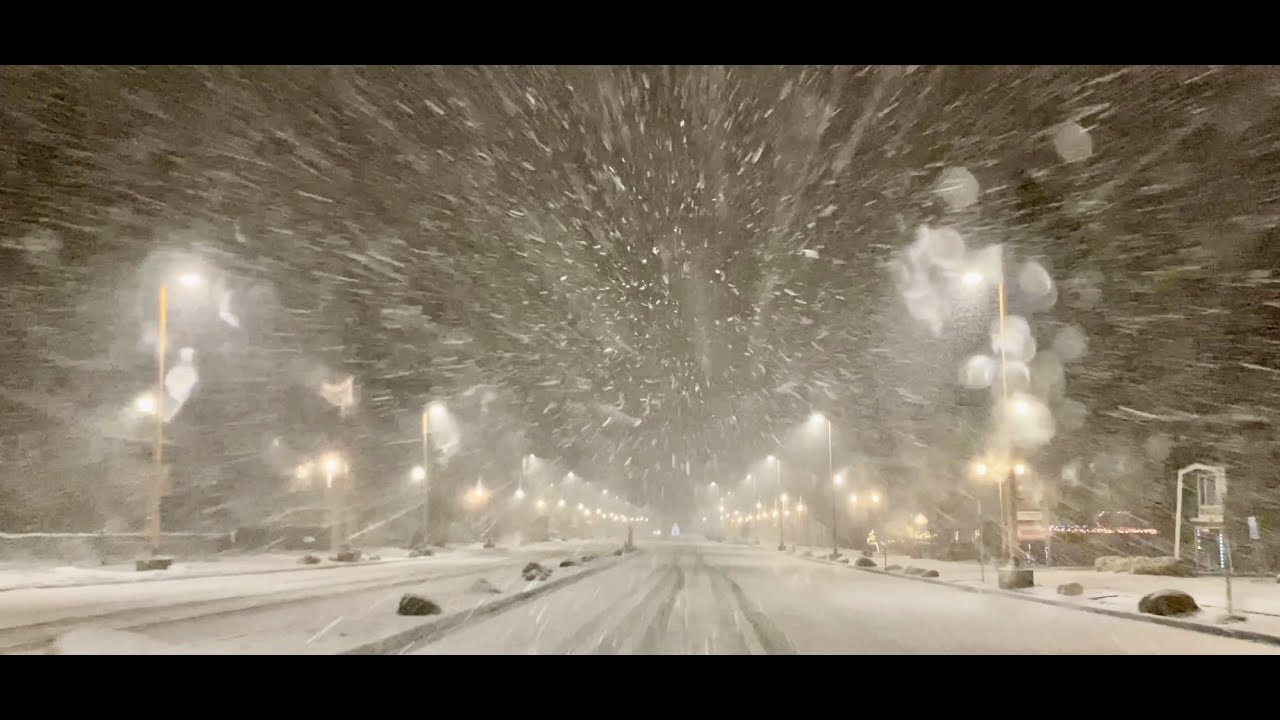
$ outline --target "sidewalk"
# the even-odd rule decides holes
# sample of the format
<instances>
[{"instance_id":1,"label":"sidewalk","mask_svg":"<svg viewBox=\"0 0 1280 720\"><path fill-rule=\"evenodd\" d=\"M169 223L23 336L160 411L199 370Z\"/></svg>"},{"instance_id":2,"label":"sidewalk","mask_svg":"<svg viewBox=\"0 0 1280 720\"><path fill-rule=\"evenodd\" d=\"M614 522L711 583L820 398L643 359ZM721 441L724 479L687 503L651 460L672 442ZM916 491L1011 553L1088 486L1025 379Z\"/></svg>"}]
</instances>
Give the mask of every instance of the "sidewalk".
<instances>
[{"instance_id":1,"label":"sidewalk","mask_svg":"<svg viewBox=\"0 0 1280 720\"><path fill-rule=\"evenodd\" d=\"M1102 572L1089 568L1052 568L1034 567L1036 587L1023 590L1000 590L997 585L996 568L989 560L984 569L975 561L965 562L917 559L890 553L887 564L936 570L940 576L930 581L977 590L1030 598L1063 605L1126 614L1148 620L1155 616L1138 614L1137 608L1140 598L1153 591L1165 589L1179 590L1190 594L1202 609L1201 613L1177 619L1178 624L1209 625L1271 636L1280 642L1280 586L1273 577L1232 577L1233 612L1247 620L1223 626L1220 620L1226 613L1225 581L1221 576L1183 578ZM1085 593L1075 597L1059 595L1056 590L1059 585L1071 582L1080 583ZM806 549L815 557L825 558L831 548L799 547L795 554L801 556ZM842 553L853 562L858 553L841 548ZM876 571L882 571L883 556L875 555ZM888 574L901 574L900 570Z\"/></svg>"},{"instance_id":2,"label":"sidewalk","mask_svg":"<svg viewBox=\"0 0 1280 720\"><path fill-rule=\"evenodd\" d=\"M340 563L329 560L329 551L315 551L323 562L313 565L301 565L298 560L308 553L304 551L254 554L228 554L209 559L185 561L178 559L169 569L162 571L138 572L132 563L101 565L54 565L47 563L0 563L0 592L21 589L35 589L162 581L178 579L321 570L356 567L391 562L419 561L408 557L408 549L385 547L381 548L362 548L365 557L376 556L381 559L349 563ZM515 552L562 547L568 549L594 540L571 540L528 543L515 548L504 547L485 550L479 542L435 550L435 562L444 564Z\"/></svg>"}]
</instances>

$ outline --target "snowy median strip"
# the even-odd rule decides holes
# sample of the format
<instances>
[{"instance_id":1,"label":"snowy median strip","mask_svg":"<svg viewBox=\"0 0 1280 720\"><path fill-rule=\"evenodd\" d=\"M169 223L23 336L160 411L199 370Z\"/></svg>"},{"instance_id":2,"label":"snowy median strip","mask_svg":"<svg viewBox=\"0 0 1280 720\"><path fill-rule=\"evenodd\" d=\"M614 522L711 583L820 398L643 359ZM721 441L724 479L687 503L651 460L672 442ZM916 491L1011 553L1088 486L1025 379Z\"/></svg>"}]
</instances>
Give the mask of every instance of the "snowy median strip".
<instances>
[{"instance_id":1,"label":"snowy median strip","mask_svg":"<svg viewBox=\"0 0 1280 720\"><path fill-rule=\"evenodd\" d=\"M1123 593L1101 596L1085 597L1078 601L1065 600L1028 594L1024 591L1006 590L979 585L963 584L959 581L930 578L885 570L881 568L859 567L841 564L819 557L797 556L800 559L836 567L849 567L856 570L904 580L934 584L966 592L995 595L1126 619L1168 626L1201 633L1280 646L1280 628L1274 633L1260 632L1239 627L1216 624L1210 620L1160 616L1095 605L1086 604L1089 600L1098 601L1109 598L1125 597Z\"/></svg>"},{"instance_id":2,"label":"snowy median strip","mask_svg":"<svg viewBox=\"0 0 1280 720\"><path fill-rule=\"evenodd\" d=\"M450 563L470 557L496 557L513 554L512 550L493 551L469 546L458 546L449 548L436 548L436 555L417 557L409 556L397 557L390 554L405 551L394 548L382 548L379 559L350 562L336 562L325 557L320 564L299 564L299 556L291 554L241 555L211 560L197 560L177 563L167 570L148 574L138 573L130 563L107 567L45 566L16 568L0 566L0 592L162 582L189 579L230 577L357 568L409 562ZM517 553L524 550L556 549L556 545L548 543L535 543L513 550ZM560 545L566 548L586 547L588 542L569 542Z\"/></svg>"},{"instance_id":3,"label":"snowy median strip","mask_svg":"<svg viewBox=\"0 0 1280 720\"><path fill-rule=\"evenodd\" d=\"M549 580L532 582L523 590L501 598L483 601L469 608L443 614L426 621L411 617L393 616L375 621L366 621L364 630L370 635L383 634L380 638L345 648L333 647L338 641L316 643L327 647L316 647L315 652L344 655L378 655L403 654L419 643L432 640L473 620L506 610L529 599L569 585L625 562L637 553L628 553L615 558L600 557L592 564L558 569L572 571ZM361 632L362 628L352 623L345 632L349 635ZM386 625L400 625L387 631Z\"/></svg>"}]
</instances>

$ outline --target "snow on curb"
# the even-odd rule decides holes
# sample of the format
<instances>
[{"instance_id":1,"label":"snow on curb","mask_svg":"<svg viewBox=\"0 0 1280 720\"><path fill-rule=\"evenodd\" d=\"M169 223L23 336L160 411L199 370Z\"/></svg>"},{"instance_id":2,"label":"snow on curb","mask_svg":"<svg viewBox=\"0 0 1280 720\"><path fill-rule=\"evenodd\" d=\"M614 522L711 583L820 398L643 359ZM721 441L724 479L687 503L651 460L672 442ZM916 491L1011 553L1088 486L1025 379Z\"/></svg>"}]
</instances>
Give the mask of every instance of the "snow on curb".
<instances>
[{"instance_id":1,"label":"snow on curb","mask_svg":"<svg viewBox=\"0 0 1280 720\"><path fill-rule=\"evenodd\" d=\"M1032 596L1016 592L971 585L963 585L945 580L906 575L877 568L866 568L852 567L852 569L905 580L928 583L967 592L1014 598L1026 601L1078 610L1086 612L1168 626L1201 633L1280 646L1280 636L1226 626L1087 605L1080 602L1063 601L1050 598ZM819 558L799 558L839 567L850 567Z\"/></svg>"},{"instance_id":2,"label":"snow on curb","mask_svg":"<svg viewBox=\"0 0 1280 720\"><path fill-rule=\"evenodd\" d=\"M590 566L583 566L579 572L540 583L533 587L505 597L482 603L476 607L467 610L450 613L360 645L333 653L339 655L377 655L398 654L413 644L430 639L434 639L473 620L502 611L533 597L561 588L620 564L640 553L630 553L605 562L600 558Z\"/></svg>"}]
</instances>

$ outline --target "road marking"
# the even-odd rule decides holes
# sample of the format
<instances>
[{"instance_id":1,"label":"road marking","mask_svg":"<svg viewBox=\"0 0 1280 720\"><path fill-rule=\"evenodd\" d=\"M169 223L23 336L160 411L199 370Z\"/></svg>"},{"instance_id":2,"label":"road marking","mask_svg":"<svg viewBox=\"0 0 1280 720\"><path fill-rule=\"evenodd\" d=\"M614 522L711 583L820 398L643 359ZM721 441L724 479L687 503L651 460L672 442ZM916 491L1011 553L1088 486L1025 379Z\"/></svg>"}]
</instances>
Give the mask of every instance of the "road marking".
<instances>
[{"instance_id":1,"label":"road marking","mask_svg":"<svg viewBox=\"0 0 1280 720\"><path fill-rule=\"evenodd\" d=\"M318 639L339 623L343 618L343 616L339 616L307 640L305 644L309 645L314 641Z\"/></svg>"}]
</instances>

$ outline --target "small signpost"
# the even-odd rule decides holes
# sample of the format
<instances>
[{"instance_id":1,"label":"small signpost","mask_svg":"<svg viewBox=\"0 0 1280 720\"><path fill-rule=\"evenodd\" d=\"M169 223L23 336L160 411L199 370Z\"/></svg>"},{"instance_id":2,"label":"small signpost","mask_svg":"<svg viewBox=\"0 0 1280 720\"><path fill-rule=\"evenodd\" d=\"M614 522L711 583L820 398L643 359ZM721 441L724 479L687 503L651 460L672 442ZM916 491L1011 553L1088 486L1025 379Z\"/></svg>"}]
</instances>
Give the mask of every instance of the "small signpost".
<instances>
[{"instance_id":1,"label":"small signpost","mask_svg":"<svg viewBox=\"0 0 1280 720\"><path fill-rule=\"evenodd\" d=\"M1032 542L1046 540L1048 533L1043 521L1043 512L1038 510L1017 511L1017 536L1020 542Z\"/></svg>"}]
</instances>

